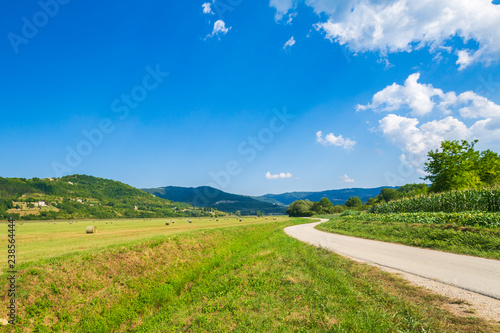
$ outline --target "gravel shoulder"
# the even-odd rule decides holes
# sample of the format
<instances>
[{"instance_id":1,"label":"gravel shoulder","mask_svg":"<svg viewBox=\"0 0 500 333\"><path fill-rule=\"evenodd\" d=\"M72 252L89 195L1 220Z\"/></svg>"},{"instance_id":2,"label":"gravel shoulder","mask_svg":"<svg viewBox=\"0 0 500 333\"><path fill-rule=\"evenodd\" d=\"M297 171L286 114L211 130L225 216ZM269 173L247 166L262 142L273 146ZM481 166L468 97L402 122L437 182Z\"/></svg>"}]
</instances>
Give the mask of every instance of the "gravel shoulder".
<instances>
[{"instance_id":1,"label":"gravel shoulder","mask_svg":"<svg viewBox=\"0 0 500 333\"><path fill-rule=\"evenodd\" d=\"M359 262L376 266L385 271L396 274L416 285L440 294L456 301L449 305L448 310L458 315L467 316L476 316L490 320L500 322L500 261L448 253L411 247L407 246L334 234L316 230L315 226L328 220L323 219L319 222L288 227L284 231L290 236L307 243L327 249Z\"/></svg>"}]
</instances>

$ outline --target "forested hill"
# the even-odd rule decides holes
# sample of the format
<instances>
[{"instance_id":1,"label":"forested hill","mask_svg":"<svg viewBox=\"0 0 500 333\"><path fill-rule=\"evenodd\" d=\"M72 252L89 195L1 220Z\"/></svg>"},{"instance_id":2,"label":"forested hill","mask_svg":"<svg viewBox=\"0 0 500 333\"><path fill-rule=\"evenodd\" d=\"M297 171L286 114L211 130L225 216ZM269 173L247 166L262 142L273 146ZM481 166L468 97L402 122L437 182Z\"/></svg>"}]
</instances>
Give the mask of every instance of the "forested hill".
<instances>
[{"instance_id":1,"label":"forested hill","mask_svg":"<svg viewBox=\"0 0 500 333\"><path fill-rule=\"evenodd\" d=\"M238 211L244 215L256 214L258 212L265 214L284 214L286 209L285 205L260 200L247 196L227 193L211 187L205 186L194 188L169 186L143 190L162 198L188 203L200 207L212 207L222 211L235 213Z\"/></svg>"},{"instance_id":2,"label":"forested hill","mask_svg":"<svg viewBox=\"0 0 500 333\"><path fill-rule=\"evenodd\" d=\"M187 203L177 203L157 197L128 185L116 181L84 175L73 175L54 179L48 178L44 179L0 178L0 217L5 218L9 216L26 219L59 219L82 218L158 217L177 216L200 216L208 214L199 209L195 209Z\"/></svg>"}]
</instances>

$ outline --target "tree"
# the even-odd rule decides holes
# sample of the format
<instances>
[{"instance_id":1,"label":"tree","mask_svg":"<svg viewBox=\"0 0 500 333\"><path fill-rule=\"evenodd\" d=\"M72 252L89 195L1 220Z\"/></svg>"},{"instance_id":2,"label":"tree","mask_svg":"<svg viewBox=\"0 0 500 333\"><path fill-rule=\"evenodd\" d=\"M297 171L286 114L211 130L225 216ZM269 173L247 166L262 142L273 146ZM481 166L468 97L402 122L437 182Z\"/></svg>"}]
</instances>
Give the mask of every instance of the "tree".
<instances>
[{"instance_id":1,"label":"tree","mask_svg":"<svg viewBox=\"0 0 500 333\"><path fill-rule=\"evenodd\" d=\"M354 208L362 206L362 202L360 198L357 196L355 196L350 198L345 202L345 206L346 206L350 208Z\"/></svg>"},{"instance_id":2,"label":"tree","mask_svg":"<svg viewBox=\"0 0 500 333\"><path fill-rule=\"evenodd\" d=\"M318 202L313 203L311 210L317 213L318 214L329 214L333 212L333 205L329 199L325 197Z\"/></svg>"},{"instance_id":3,"label":"tree","mask_svg":"<svg viewBox=\"0 0 500 333\"><path fill-rule=\"evenodd\" d=\"M422 179L427 179L431 181L430 191L435 192L475 188L497 185L500 181L500 158L497 154L489 150L482 152L476 151L474 147L478 140L469 143L464 140L460 141L443 141L441 144L441 150L428 151L428 162L426 162L424 170L429 174Z\"/></svg>"},{"instance_id":4,"label":"tree","mask_svg":"<svg viewBox=\"0 0 500 333\"><path fill-rule=\"evenodd\" d=\"M405 197L409 197L421 194L427 193L428 189L428 185L426 184L420 183L422 184L407 184L396 189L397 192L401 193L401 195Z\"/></svg>"},{"instance_id":5,"label":"tree","mask_svg":"<svg viewBox=\"0 0 500 333\"><path fill-rule=\"evenodd\" d=\"M399 199L401 197L401 193L400 193L396 190L389 188L383 188L380 193L381 198L386 202L388 202Z\"/></svg>"},{"instance_id":6,"label":"tree","mask_svg":"<svg viewBox=\"0 0 500 333\"><path fill-rule=\"evenodd\" d=\"M306 200L299 200L294 202L293 202L286 211L287 215L288 213L290 217L308 217L314 215L314 213L311 209L313 205L312 201Z\"/></svg>"},{"instance_id":7,"label":"tree","mask_svg":"<svg viewBox=\"0 0 500 333\"><path fill-rule=\"evenodd\" d=\"M500 158L498 154L489 150L487 150L481 153L479 171L479 175L482 182L487 185L492 186L500 184Z\"/></svg>"}]
</instances>

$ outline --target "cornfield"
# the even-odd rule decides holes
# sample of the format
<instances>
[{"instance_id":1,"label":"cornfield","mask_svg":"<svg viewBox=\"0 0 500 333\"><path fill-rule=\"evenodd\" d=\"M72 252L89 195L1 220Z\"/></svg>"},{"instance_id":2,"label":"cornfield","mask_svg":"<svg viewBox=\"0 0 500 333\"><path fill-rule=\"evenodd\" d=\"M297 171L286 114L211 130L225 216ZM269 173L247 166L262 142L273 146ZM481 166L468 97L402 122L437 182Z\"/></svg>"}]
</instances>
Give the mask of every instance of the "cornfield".
<instances>
[{"instance_id":1,"label":"cornfield","mask_svg":"<svg viewBox=\"0 0 500 333\"><path fill-rule=\"evenodd\" d=\"M397 213L439 212L453 213L458 212L500 212L500 189L474 189L469 190L453 191L436 194L427 194L395 201L375 206L370 209L370 213L380 214Z\"/></svg>"},{"instance_id":2,"label":"cornfield","mask_svg":"<svg viewBox=\"0 0 500 333\"><path fill-rule=\"evenodd\" d=\"M380 214L366 214L346 216L342 218L348 221L377 222L419 223L422 224L450 224L460 226L474 226L491 227L496 228L500 227L500 214L488 212L470 212L450 213L436 212L432 213L427 212L423 213L402 213Z\"/></svg>"}]
</instances>

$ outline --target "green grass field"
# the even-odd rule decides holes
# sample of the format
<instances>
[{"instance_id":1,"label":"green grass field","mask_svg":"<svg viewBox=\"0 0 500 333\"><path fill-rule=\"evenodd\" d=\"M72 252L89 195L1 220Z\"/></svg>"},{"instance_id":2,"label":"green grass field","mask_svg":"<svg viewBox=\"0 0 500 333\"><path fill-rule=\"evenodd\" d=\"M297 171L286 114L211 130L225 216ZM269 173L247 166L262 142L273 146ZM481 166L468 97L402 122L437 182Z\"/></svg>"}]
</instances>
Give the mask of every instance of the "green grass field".
<instances>
[{"instance_id":1,"label":"green grass field","mask_svg":"<svg viewBox=\"0 0 500 333\"><path fill-rule=\"evenodd\" d=\"M113 221L113 225L97 221L98 233L90 236L84 233L88 222L50 224L46 223L25 224L18 226L19 255L25 262L18 267L18 324L0 329L7 332L499 332L498 327L475 318L457 317L441 309L456 301L430 294L376 268L353 262L335 254L304 244L284 234L283 227L311 221L281 217L276 220L251 218L213 221L193 219L190 225L185 219L167 227L164 220L142 221ZM7 295L2 291L0 300L0 318L6 318ZM8 290L4 273L2 277L2 290Z\"/></svg>"}]
</instances>

